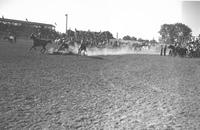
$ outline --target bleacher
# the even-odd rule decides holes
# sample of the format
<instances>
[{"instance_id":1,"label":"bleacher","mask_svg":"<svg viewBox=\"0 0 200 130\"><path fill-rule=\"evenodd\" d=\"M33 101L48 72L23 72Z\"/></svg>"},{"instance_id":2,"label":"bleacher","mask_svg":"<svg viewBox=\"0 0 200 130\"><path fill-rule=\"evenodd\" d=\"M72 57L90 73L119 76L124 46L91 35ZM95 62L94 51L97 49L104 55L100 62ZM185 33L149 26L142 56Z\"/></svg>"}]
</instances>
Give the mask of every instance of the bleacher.
<instances>
[{"instance_id":1,"label":"bleacher","mask_svg":"<svg viewBox=\"0 0 200 130\"><path fill-rule=\"evenodd\" d=\"M44 39L54 39L52 38L56 37L57 33L55 30L55 26L50 24L40 23L36 22L32 22L19 20L10 19L0 18L0 36L1 40L4 36L8 36L8 34L9 34L13 35L17 37L17 39L29 39L29 37L31 34L32 33L41 33L41 37Z\"/></svg>"}]
</instances>

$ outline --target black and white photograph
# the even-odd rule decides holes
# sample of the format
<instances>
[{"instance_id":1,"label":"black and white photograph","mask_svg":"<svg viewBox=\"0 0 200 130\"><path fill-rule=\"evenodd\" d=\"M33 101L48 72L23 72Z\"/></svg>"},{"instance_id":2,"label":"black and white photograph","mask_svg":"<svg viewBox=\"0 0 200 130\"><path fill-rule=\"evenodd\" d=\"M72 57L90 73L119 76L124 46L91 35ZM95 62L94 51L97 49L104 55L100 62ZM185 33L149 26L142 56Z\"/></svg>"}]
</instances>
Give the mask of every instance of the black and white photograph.
<instances>
[{"instance_id":1,"label":"black and white photograph","mask_svg":"<svg viewBox=\"0 0 200 130\"><path fill-rule=\"evenodd\" d=\"M200 130L200 1L196 0L0 0L0 130Z\"/></svg>"}]
</instances>

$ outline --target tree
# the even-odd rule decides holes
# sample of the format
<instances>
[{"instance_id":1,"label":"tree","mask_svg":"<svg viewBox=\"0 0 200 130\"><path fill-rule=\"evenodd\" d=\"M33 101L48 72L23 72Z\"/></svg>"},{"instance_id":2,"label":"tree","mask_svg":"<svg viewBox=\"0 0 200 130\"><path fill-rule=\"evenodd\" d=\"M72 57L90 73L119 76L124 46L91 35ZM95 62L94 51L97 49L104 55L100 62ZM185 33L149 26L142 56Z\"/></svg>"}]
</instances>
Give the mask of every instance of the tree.
<instances>
[{"instance_id":1,"label":"tree","mask_svg":"<svg viewBox=\"0 0 200 130\"><path fill-rule=\"evenodd\" d=\"M192 31L187 25L180 23L176 23L175 26L175 37L174 35L175 39L175 42L178 42L176 43L182 45L190 41L192 36Z\"/></svg>"},{"instance_id":2,"label":"tree","mask_svg":"<svg viewBox=\"0 0 200 130\"><path fill-rule=\"evenodd\" d=\"M141 38L138 38L139 43L140 42L144 42L145 40Z\"/></svg>"},{"instance_id":3,"label":"tree","mask_svg":"<svg viewBox=\"0 0 200 130\"><path fill-rule=\"evenodd\" d=\"M123 37L123 40L131 40L131 37L128 35L127 35Z\"/></svg>"},{"instance_id":4,"label":"tree","mask_svg":"<svg viewBox=\"0 0 200 130\"><path fill-rule=\"evenodd\" d=\"M149 41L150 45L156 45L158 42L154 39L153 39Z\"/></svg>"},{"instance_id":5,"label":"tree","mask_svg":"<svg viewBox=\"0 0 200 130\"><path fill-rule=\"evenodd\" d=\"M105 31L107 39L110 40L108 39L113 39L113 36L111 32L107 31Z\"/></svg>"},{"instance_id":6,"label":"tree","mask_svg":"<svg viewBox=\"0 0 200 130\"><path fill-rule=\"evenodd\" d=\"M169 44L174 43L174 39L175 31L174 33L175 26L172 24L163 24L161 27L160 31L159 32L160 36L161 35L160 41L166 43L164 44Z\"/></svg>"},{"instance_id":7,"label":"tree","mask_svg":"<svg viewBox=\"0 0 200 130\"><path fill-rule=\"evenodd\" d=\"M137 39L137 38L133 36L132 35L131 40L136 41Z\"/></svg>"},{"instance_id":8,"label":"tree","mask_svg":"<svg viewBox=\"0 0 200 130\"><path fill-rule=\"evenodd\" d=\"M175 24L164 24L162 25L160 30L159 33L161 36L160 41L161 41L166 44L175 44L175 45L177 44L182 45L186 43L190 40L192 35L192 30L186 25L181 23L177 23Z\"/></svg>"},{"instance_id":9,"label":"tree","mask_svg":"<svg viewBox=\"0 0 200 130\"><path fill-rule=\"evenodd\" d=\"M152 43L156 43L158 42L154 39L153 39L148 42Z\"/></svg>"},{"instance_id":10,"label":"tree","mask_svg":"<svg viewBox=\"0 0 200 130\"><path fill-rule=\"evenodd\" d=\"M132 37L128 35L127 35L123 37L123 40L127 40L136 41L138 39L136 37L132 36Z\"/></svg>"}]
</instances>

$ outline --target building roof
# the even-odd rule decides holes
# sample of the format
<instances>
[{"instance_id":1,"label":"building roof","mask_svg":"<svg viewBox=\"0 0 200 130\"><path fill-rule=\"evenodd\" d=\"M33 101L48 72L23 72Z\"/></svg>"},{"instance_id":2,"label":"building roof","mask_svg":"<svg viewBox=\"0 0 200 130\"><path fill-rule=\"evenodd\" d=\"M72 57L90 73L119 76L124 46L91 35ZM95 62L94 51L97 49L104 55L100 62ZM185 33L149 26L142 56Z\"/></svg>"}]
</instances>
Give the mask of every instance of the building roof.
<instances>
[{"instance_id":1,"label":"building roof","mask_svg":"<svg viewBox=\"0 0 200 130\"><path fill-rule=\"evenodd\" d=\"M16 20L12 19L0 18L0 22L9 22L22 23L27 24L38 25L42 25L47 26L56 27L54 25L50 24L43 23L33 22L28 21Z\"/></svg>"}]
</instances>

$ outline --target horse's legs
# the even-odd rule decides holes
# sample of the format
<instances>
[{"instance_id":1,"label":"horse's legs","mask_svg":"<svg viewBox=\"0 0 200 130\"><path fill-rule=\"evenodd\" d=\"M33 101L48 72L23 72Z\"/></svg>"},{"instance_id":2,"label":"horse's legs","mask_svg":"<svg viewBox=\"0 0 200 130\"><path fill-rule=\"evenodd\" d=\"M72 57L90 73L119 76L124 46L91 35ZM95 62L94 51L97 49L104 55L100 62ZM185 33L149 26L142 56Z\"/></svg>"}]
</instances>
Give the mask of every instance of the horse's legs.
<instances>
[{"instance_id":1,"label":"horse's legs","mask_svg":"<svg viewBox=\"0 0 200 130\"><path fill-rule=\"evenodd\" d=\"M45 51L45 49L43 48L39 51L42 53L46 52Z\"/></svg>"},{"instance_id":2,"label":"horse's legs","mask_svg":"<svg viewBox=\"0 0 200 130\"><path fill-rule=\"evenodd\" d=\"M44 53L45 50L43 48L39 51L42 53Z\"/></svg>"},{"instance_id":3,"label":"horse's legs","mask_svg":"<svg viewBox=\"0 0 200 130\"><path fill-rule=\"evenodd\" d=\"M63 49L63 45L61 45L58 49L58 51L62 50Z\"/></svg>"},{"instance_id":4,"label":"horse's legs","mask_svg":"<svg viewBox=\"0 0 200 130\"><path fill-rule=\"evenodd\" d=\"M78 56L80 53L80 49L78 49Z\"/></svg>"},{"instance_id":5,"label":"horse's legs","mask_svg":"<svg viewBox=\"0 0 200 130\"><path fill-rule=\"evenodd\" d=\"M34 44L29 50L30 51L34 48Z\"/></svg>"},{"instance_id":6,"label":"horse's legs","mask_svg":"<svg viewBox=\"0 0 200 130\"><path fill-rule=\"evenodd\" d=\"M46 48L44 48L44 52L42 53L45 53L46 52Z\"/></svg>"},{"instance_id":7,"label":"horse's legs","mask_svg":"<svg viewBox=\"0 0 200 130\"><path fill-rule=\"evenodd\" d=\"M43 53L45 53L46 49L45 46L43 46L40 52Z\"/></svg>"},{"instance_id":8,"label":"horse's legs","mask_svg":"<svg viewBox=\"0 0 200 130\"><path fill-rule=\"evenodd\" d=\"M84 54L85 56L87 51L85 47L84 52Z\"/></svg>"},{"instance_id":9,"label":"horse's legs","mask_svg":"<svg viewBox=\"0 0 200 130\"><path fill-rule=\"evenodd\" d=\"M81 55L81 50L82 52L81 48L79 48L78 53L78 55Z\"/></svg>"},{"instance_id":10,"label":"horse's legs","mask_svg":"<svg viewBox=\"0 0 200 130\"><path fill-rule=\"evenodd\" d=\"M170 50L168 55L171 56L171 50Z\"/></svg>"},{"instance_id":11,"label":"horse's legs","mask_svg":"<svg viewBox=\"0 0 200 130\"><path fill-rule=\"evenodd\" d=\"M30 52L33 48L36 52L36 46L34 45L29 49Z\"/></svg>"}]
</instances>

